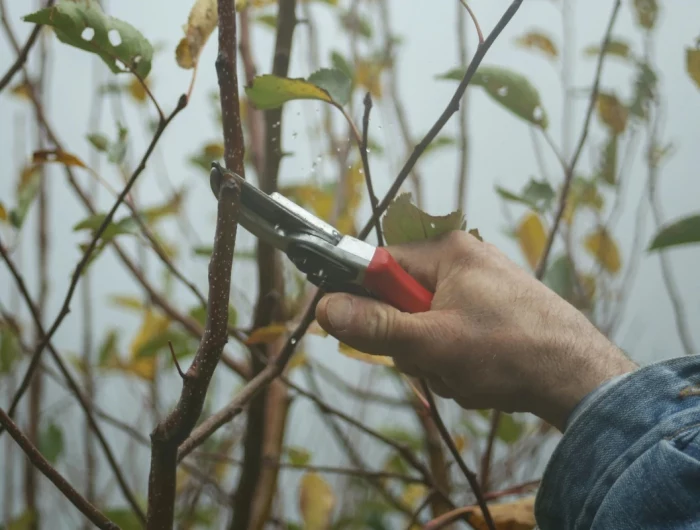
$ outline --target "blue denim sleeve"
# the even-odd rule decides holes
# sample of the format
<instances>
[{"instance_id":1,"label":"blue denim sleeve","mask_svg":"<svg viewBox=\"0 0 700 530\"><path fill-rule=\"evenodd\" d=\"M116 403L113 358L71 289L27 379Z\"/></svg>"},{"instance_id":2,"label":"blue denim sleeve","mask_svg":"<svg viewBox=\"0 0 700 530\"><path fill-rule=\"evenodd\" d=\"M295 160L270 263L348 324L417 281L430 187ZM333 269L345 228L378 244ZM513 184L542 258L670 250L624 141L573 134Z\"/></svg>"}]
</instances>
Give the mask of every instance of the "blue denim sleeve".
<instances>
[{"instance_id":1,"label":"blue denim sleeve","mask_svg":"<svg viewBox=\"0 0 700 530\"><path fill-rule=\"evenodd\" d=\"M536 519L541 530L681 530L700 529L700 354L653 364L604 384L577 407L568 423L565 433L548 464L535 504Z\"/></svg>"}]
</instances>

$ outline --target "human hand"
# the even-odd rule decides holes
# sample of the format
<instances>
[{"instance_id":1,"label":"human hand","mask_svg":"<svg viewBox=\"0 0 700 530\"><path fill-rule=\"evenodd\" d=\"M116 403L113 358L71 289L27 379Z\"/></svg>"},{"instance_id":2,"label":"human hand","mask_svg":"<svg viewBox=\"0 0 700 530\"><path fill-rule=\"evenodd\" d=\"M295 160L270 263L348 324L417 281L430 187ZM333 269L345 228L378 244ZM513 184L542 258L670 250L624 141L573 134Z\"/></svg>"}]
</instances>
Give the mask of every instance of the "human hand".
<instances>
[{"instance_id":1,"label":"human hand","mask_svg":"<svg viewBox=\"0 0 700 530\"><path fill-rule=\"evenodd\" d=\"M392 356L398 369L409 375L426 379L430 387L440 396L453 399L466 409L494 408L506 412L532 412L562 431L570 413L583 397L607 379L636 369L636 365L605 337L575 308L510 260L494 246L480 241L465 232L452 232L439 240L387 248L399 264L434 294L431 311L410 315L373 299L341 293L327 294L317 306L316 317L320 325L333 336L362 352Z\"/></svg>"}]
</instances>

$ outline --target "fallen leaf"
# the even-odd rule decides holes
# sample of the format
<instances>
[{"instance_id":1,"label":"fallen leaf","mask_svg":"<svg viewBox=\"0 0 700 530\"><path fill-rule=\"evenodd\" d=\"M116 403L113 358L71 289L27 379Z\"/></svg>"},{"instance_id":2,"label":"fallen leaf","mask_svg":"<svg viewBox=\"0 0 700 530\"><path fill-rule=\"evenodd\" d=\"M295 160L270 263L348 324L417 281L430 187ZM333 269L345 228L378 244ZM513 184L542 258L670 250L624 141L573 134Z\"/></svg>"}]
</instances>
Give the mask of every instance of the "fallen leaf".
<instances>
[{"instance_id":1,"label":"fallen leaf","mask_svg":"<svg viewBox=\"0 0 700 530\"><path fill-rule=\"evenodd\" d=\"M619 100L615 94L607 93L599 93L597 100L597 106L598 116L605 125L608 126L613 134L618 135L624 132L627 124L628 110Z\"/></svg>"},{"instance_id":2,"label":"fallen leaf","mask_svg":"<svg viewBox=\"0 0 700 530\"><path fill-rule=\"evenodd\" d=\"M693 215L678 219L662 227L654 237L648 251L656 251L676 246L700 243L700 214Z\"/></svg>"},{"instance_id":3,"label":"fallen leaf","mask_svg":"<svg viewBox=\"0 0 700 530\"><path fill-rule=\"evenodd\" d=\"M300 480L299 495L299 505L304 525L304 530L327 530L330 526L335 505L335 497L331 487L318 473L305 473Z\"/></svg>"},{"instance_id":4,"label":"fallen leaf","mask_svg":"<svg viewBox=\"0 0 700 530\"><path fill-rule=\"evenodd\" d=\"M556 58L558 55L558 49L549 36L537 31L531 31L519 37L515 41L516 45L525 48L539 50L551 58Z\"/></svg>"},{"instance_id":5,"label":"fallen leaf","mask_svg":"<svg viewBox=\"0 0 700 530\"><path fill-rule=\"evenodd\" d=\"M217 26L218 21L217 0L196 0L190 11L187 23L184 27L185 35L177 45L175 54L177 63L181 68L188 69L194 68L205 45L212 32Z\"/></svg>"},{"instance_id":6,"label":"fallen leaf","mask_svg":"<svg viewBox=\"0 0 700 530\"><path fill-rule=\"evenodd\" d=\"M344 343L339 342L338 349L339 352L348 357L371 364L393 367L394 363L391 357L375 355L364 353L351 347Z\"/></svg>"},{"instance_id":7,"label":"fallen leaf","mask_svg":"<svg viewBox=\"0 0 700 530\"><path fill-rule=\"evenodd\" d=\"M251 85L245 88L246 93L253 106L262 110L276 108L291 100L310 99L332 103L333 101L329 93L325 90L304 79L285 78L270 74L254 77Z\"/></svg>"},{"instance_id":8,"label":"fallen leaf","mask_svg":"<svg viewBox=\"0 0 700 530\"><path fill-rule=\"evenodd\" d=\"M604 269L612 274L618 273L621 266L621 259L617 245L613 239L605 228L601 228L585 237L584 244L587 251L601 264Z\"/></svg>"},{"instance_id":9,"label":"fallen leaf","mask_svg":"<svg viewBox=\"0 0 700 530\"><path fill-rule=\"evenodd\" d=\"M696 49L686 48L686 68L687 72L691 78L696 84L700 89L700 48Z\"/></svg>"},{"instance_id":10,"label":"fallen leaf","mask_svg":"<svg viewBox=\"0 0 700 530\"><path fill-rule=\"evenodd\" d=\"M394 245L434 239L454 230L465 230L466 222L460 209L444 216L434 216L426 213L411 203L411 193L404 193L395 198L389 206L382 220L382 228L387 244Z\"/></svg>"},{"instance_id":11,"label":"fallen leaf","mask_svg":"<svg viewBox=\"0 0 700 530\"><path fill-rule=\"evenodd\" d=\"M99 55L112 72L117 73L131 71L144 80L150 71L153 52L153 48L150 43L141 33L128 23L105 14L100 7L99 3L92 0L76 0L72 1L62 1L52 6L23 17L23 21L51 26L62 43Z\"/></svg>"},{"instance_id":12,"label":"fallen leaf","mask_svg":"<svg viewBox=\"0 0 700 530\"><path fill-rule=\"evenodd\" d=\"M542 222L538 214L529 211L524 217L518 226L516 232L520 248L528 263L533 270L536 268L544 250L546 244L547 236Z\"/></svg>"},{"instance_id":13,"label":"fallen leaf","mask_svg":"<svg viewBox=\"0 0 700 530\"><path fill-rule=\"evenodd\" d=\"M57 149L55 150L41 150L33 152L32 161L34 165L56 162L67 166L75 166L85 168L87 168L86 164L75 155Z\"/></svg>"},{"instance_id":14,"label":"fallen leaf","mask_svg":"<svg viewBox=\"0 0 700 530\"><path fill-rule=\"evenodd\" d=\"M489 512L493 519L497 530L533 530L536 524L534 513L534 508L535 496L528 496L510 503L494 504L489 505ZM475 530L488 530L489 527L484 519L482 511L478 508L474 508L473 512L468 515L469 524L473 526Z\"/></svg>"},{"instance_id":15,"label":"fallen leaf","mask_svg":"<svg viewBox=\"0 0 700 530\"><path fill-rule=\"evenodd\" d=\"M263 327L255 329L249 336L245 342L246 345L265 344L271 343L287 333L287 325L278 323L277 324L273 324Z\"/></svg>"}]
</instances>

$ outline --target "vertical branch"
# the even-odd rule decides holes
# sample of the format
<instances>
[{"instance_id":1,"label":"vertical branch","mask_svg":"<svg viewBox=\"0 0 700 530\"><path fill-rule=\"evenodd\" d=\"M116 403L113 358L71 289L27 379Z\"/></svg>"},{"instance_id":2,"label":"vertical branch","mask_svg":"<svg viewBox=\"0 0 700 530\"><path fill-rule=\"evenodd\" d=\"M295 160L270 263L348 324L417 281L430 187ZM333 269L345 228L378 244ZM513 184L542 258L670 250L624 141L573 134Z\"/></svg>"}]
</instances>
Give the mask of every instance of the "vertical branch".
<instances>
[{"instance_id":1,"label":"vertical branch","mask_svg":"<svg viewBox=\"0 0 700 530\"><path fill-rule=\"evenodd\" d=\"M4 410L0 409L0 422L25 453L29 461L51 481L75 507L100 529L113 530L119 530L118 526L112 522L94 506L82 497L70 484L65 478L58 473L24 434L20 430Z\"/></svg>"},{"instance_id":2,"label":"vertical branch","mask_svg":"<svg viewBox=\"0 0 700 530\"><path fill-rule=\"evenodd\" d=\"M246 530L264 525L265 514L276 486L277 469L265 472L262 465L264 451L271 451L271 439L274 435L274 431L283 432L283 428L266 425L267 411L286 406L286 391L282 388L271 388L281 383L274 382L261 387L251 400L249 405L244 443L244 461L233 498L233 515L230 525L230 530ZM257 240L257 260L259 293L254 316L254 328L263 327L274 321L284 321L287 315L284 305L284 281L280 254L276 249L262 241ZM278 173L282 155L281 141L283 109L280 107L265 111L265 167L260 179L260 189L268 194L277 190ZM282 77L287 77L290 60L293 35L297 23L296 12L296 0L279 0L276 35L272 68L272 74ZM252 355L253 376L260 377L265 373L266 367L264 360ZM267 357L272 358L276 352L286 347L283 340L265 346ZM231 45L235 45L235 36L229 35ZM281 421L287 419L285 414L276 418ZM281 444L282 437L278 435L276 443Z\"/></svg>"},{"instance_id":3,"label":"vertical branch","mask_svg":"<svg viewBox=\"0 0 700 530\"><path fill-rule=\"evenodd\" d=\"M465 211L467 203L468 171L469 156L468 125L469 94L465 93L460 106L458 118L459 122L458 142L459 156L457 179L458 185L456 203L456 208ZM468 64L467 29L466 26L467 13L460 3L456 3L457 13L456 19L457 21L457 43L460 66L466 69Z\"/></svg>"},{"instance_id":4,"label":"vertical branch","mask_svg":"<svg viewBox=\"0 0 700 530\"><path fill-rule=\"evenodd\" d=\"M368 159L368 139L369 119L372 106L372 100L370 92L367 92L363 100L364 104L363 123L362 138L359 146L367 188L371 206L373 212L377 210L378 200L375 194L371 177L369 160ZM377 217L375 224L378 246L384 246L379 217Z\"/></svg>"},{"instance_id":5,"label":"vertical branch","mask_svg":"<svg viewBox=\"0 0 700 530\"><path fill-rule=\"evenodd\" d=\"M159 423L151 434L151 463L149 479L147 529L173 529L177 458L178 447L187 437L195 425L202 411L208 387L228 338L227 326L232 264L237 229L239 186L232 180L227 180L221 186L219 197L214 249L209 266L209 297L205 330L192 364L185 374L182 391L177 404L164 420Z\"/></svg>"}]
</instances>

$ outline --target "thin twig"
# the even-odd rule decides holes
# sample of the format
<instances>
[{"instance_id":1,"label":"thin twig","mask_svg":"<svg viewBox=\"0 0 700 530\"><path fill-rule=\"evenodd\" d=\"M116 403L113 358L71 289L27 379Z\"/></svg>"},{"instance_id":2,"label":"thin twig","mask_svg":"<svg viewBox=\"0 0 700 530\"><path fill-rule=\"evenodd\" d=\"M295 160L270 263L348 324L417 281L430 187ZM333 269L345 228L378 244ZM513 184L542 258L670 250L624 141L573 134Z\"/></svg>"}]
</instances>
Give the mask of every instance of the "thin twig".
<instances>
[{"instance_id":1,"label":"thin twig","mask_svg":"<svg viewBox=\"0 0 700 530\"><path fill-rule=\"evenodd\" d=\"M171 341L168 341L169 348L171 353L172 360L175 366L178 373L183 380L186 378L186 374L182 371Z\"/></svg>"},{"instance_id":2,"label":"thin twig","mask_svg":"<svg viewBox=\"0 0 700 530\"><path fill-rule=\"evenodd\" d=\"M557 210L540 261L536 270L536 278L541 279L545 272L549 255L567 204L571 185L578 161L583 150L584 145L588 135L590 124L598 96L604 61L606 54L600 53L598 59L594 82L583 126L575 152L565 172L564 181ZM601 48L602 50L606 49L611 38L612 31L621 5L621 0L616 0L605 33Z\"/></svg>"},{"instance_id":3,"label":"thin twig","mask_svg":"<svg viewBox=\"0 0 700 530\"><path fill-rule=\"evenodd\" d=\"M112 522L94 506L83 497L70 484L43 456L39 451L20 430L4 410L0 408L0 422L22 449L34 466L42 472L62 493L74 506L99 528L109 530L119 530L118 526Z\"/></svg>"},{"instance_id":4,"label":"thin twig","mask_svg":"<svg viewBox=\"0 0 700 530\"><path fill-rule=\"evenodd\" d=\"M422 390L430 406L430 413L444 441L467 480L477 500L477 502L483 513L486 524L490 530L496 530L495 524L489 511L476 475L473 471L468 468L454 442L442 419L438 409L431 390L425 380L420 380Z\"/></svg>"},{"instance_id":5,"label":"thin twig","mask_svg":"<svg viewBox=\"0 0 700 530\"><path fill-rule=\"evenodd\" d=\"M481 486L484 491L489 489L490 468L496 437L500 424L501 416L501 412L494 410L491 414L491 418L489 431L485 450L482 457L481 466Z\"/></svg>"},{"instance_id":6,"label":"thin twig","mask_svg":"<svg viewBox=\"0 0 700 530\"><path fill-rule=\"evenodd\" d=\"M15 61L10 67L0 81L0 92L5 88L12 78L23 66L27 59L29 52L35 43L41 31L43 25L36 24L31 33L24 46L19 50L18 55ZM6 30L11 36L11 41L15 44L14 35L7 20L7 14L4 0L0 1L0 17ZM52 6L55 0L47 0L46 7Z\"/></svg>"},{"instance_id":7,"label":"thin twig","mask_svg":"<svg viewBox=\"0 0 700 530\"><path fill-rule=\"evenodd\" d=\"M401 186L412 170L414 166L425 150L442 129L449 119L459 108L459 103L468 85L488 50L518 10L523 0L514 0L511 4L487 38L478 48L464 76L450 101L437 120L422 140L414 149L371 218L359 233L359 238L365 238L378 218L382 215L398 192Z\"/></svg>"},{"instance_id":8,"label":"thin twig","mask_svg":"<svg viewBox=\"0 0 700 530\"><path fill-rule=\"evenodd\" d=\"M472 10L467 3L466 0L460 0L461 4L465 7L471 18L474 24L477 31L478 36L480 45L484 43L484 37L477 19L475 15Z\"/></svg>"},{"instance_id":9,"label":"thin twig","mask_svg":"<svg viewBox=\"0 0 700 530\"><path fill-rule=\"evenodd\" d=\"M165 129L172 120L187 104L186 97L182 96L175 109L166 120L160 123L140 163L134 172L118 198L94 235L89 245L84 253L73 274L70 285L59 313L47 333L36 348L26 372L10 408L10 412L14 411L18 403L28 386L34 371L40 359L43 350L70 311L70 303L83 271L87 265L99 239L112 221L115 213L146 166L147 161L155 146Z\"/></svg>"},{"instance_id":10,"label":"thin twig","mask_svg":"<svg viewBox=\"0 0 700 530\"><path fill-rule=\"evenodd\" d=\"M469 156L468 122L469 102L469 94L465 93L459 110L458 123L458 141L459 159L457 173L457 187L456 208L465 213L467 203L467 194L469 171L468 172ZM468 58L466 20L466 16L459 4L456 4L457 9L456 20L456 37L460 67L466 69L468 66Z\"/></svg>"},{"instance_id":11,"label":"thin twig","mask_svg":"<svg viewBox=\"0 0 700 530\"><path fill-rule=\"evenodd\" d=\"M55 349L50 341L47 341L49 352L69 387L78 400L103 450L123 494L134 511L141 520L145 522L145 516L138 503L135 496L131 491L112 451L104 435L97 424L92 414L90 405L84 397L77 384L65 365L61 356ZM42 336L47 336L42 326L38 309L34 303L23 279L17 268L7 253L3 244L0 239L0 254L6 263L17 284L18 288L28 307L35 325ZM37 357L33 353L32 360ZM4 431L1 427L0 434ZM13 413L9 412L10 418ZM18 402L13 399L14 404Z\"/></svg>"},{"instance_id":12,"label":"thin twig","mask_svg":"<svg viewBox=\"0 0 700 530\"><path fill-rule=\"evenodd\" d=\"M364 105L363 123L362 140L360 144L360 153L362 161L367 188L371 206L373 213L377 210L378 200L374 192L370 171L370 166L368 156L368 138L369 120L372 103L371 93L368 91L363 99ZM378 246L384 246L384 241L378 216L375 225Z\"/></svg>"}]
</instances>

